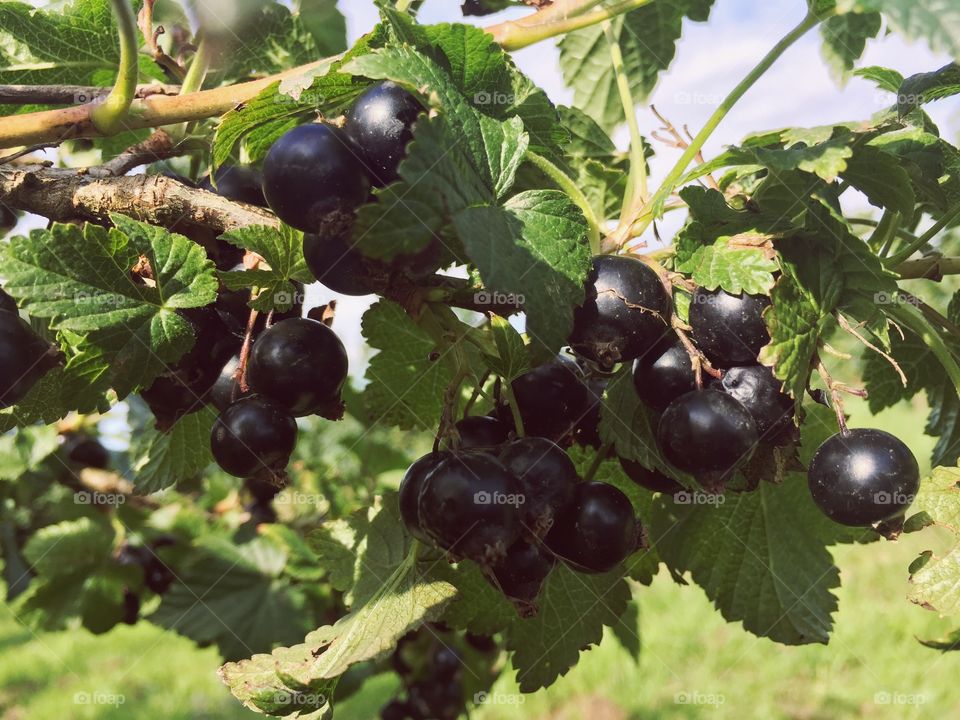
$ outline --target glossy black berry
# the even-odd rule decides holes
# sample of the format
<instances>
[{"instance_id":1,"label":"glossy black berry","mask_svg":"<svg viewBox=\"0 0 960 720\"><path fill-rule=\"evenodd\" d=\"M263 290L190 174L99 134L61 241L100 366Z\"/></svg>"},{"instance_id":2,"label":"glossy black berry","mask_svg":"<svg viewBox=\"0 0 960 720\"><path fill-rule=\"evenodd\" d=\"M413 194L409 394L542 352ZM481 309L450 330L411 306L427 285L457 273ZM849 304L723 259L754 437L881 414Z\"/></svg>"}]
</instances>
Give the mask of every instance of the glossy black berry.
<instances>
[{"instance_id":1,"label":"glossy black berry","mask_svg":"<svg viewBox=\"0 0 960 720\"><path fill-rule=\"evenodd\" d=\"M634 482L650 491L663 493L671 495L684 490L683 486L671 478L658 471L648 469L638 462L630 460L619 458L621 466L627 476Z\"/></svg>"},{"instance_id":2,"label":"glossy black berry","mask_svg":"<svg viewBox=\"0 0 960 720\"><path fill-rule=\"evenodd\" d=\"M550 440L536 437L527 437L512 442L503 449L500 456L501 461L507 469L519 482L523 499L520 509L523 521L528 531L539 537L545 535L552 525L555 519L571 502L579 479L574 464L566 452Z\"/></svg>"},{"instance_id":3,"label":"glossy black berry","mask_svg":"<svg viewBox=\"0 0 960 720\"><path fill-rule=\"evenodd\" d=\"M460 438L459 450L476 450L497 451L508 439L510 427L496 418L488 416L470 416L458 421L455 426Z\"/></svg>"},{"instance_id":4,"label":"glossy black berry","mask_svg":"<svg viewBox=\"0 0 960 720\"><path fill-rule=\"evenodd\" d=\"M639 536L639 528L631 502L620 490L611 485L599 482L590 482L578 484L572 503L557 520L547 537L546 543L551 550L578 571L593 573L601 573L613 569L636 549Z\"/></svg>"},{"instance_id":5,"label":"glossy black berry","mask_svg":"<svg viewBox=\"0 0 960 720\"><path fill-rule=\"evenodd\" d=\"M557 442L569 435L587 412L589 399L587 389L584 384L581 370L570 357L559 355L552 360L515 379L512 383L512 389L517 402L526 435L544 437ZM509 407L500 407L497 412L498 418L512 425L512 416Z\"/></svg>"},{"instance_id":6,"label":"glossy black berry","mask_svg":"<svg viewBox=\"0 0 960 720\"><path fill-rule=\"evenodd\" d=\"M15 312L0 312L0 408L6 408L19 402L26 396L36 383L51 367L55 360L50 351L50 345L33 332L30 328Z\"/></svg>"},{"instance_id":7,"label":"glossy black berry","mask_svg":"<svg viewBox=\"0 0 960 720\"><path fill-rule=\"evenodd\" d=\"M594 258L592 271L586 283L586 299L583 305L575 311L575 325L569 343L576 352L608 369L621 362L632 361L661 343L670 331L671 300L656 272L639 260L621 256L600 255Z\"/></svg>"},{"instance_id":8,"label":"glossy black berry","mask_svg":"<svg viewBox=\"0 0 960 720\"><path fill-rule=\"evenodd\" d=\"M758 440L756 426L750 414L742 404L730 396L716 390L693 391L682 396L669 405L661 417L657 432L658 444L665 458L678 468L706 481L727 480L734 470L750 459Z\"/></svg>"},{"instance_id":9,"label":"glossy black berry","mask_svg":"<svg viewBox=\"0 0 960 720\"><path fill-rule=\"evenodd\" d=\"M458 653L450 647L441 644L434 650L430 663L433 675L439 679L448 680L458 676L464 667L463 661Z\"/></svg>"},{"instance_id":10,"label":"glossy black berry","mask_svg":"<svg viewBox=\"0 0 960 720\"><path fill-rule=\"evenodd\" d=\"M228 199L261 207L267 206L262 187L263 180L260 172L250 167L226 164L220 166L215 173L213 183L209 177L204 178L200 184L201 188L218 194Z\"/></svg>"},{"instance_id":11,"label":"glossy black berry","mask_svg":"<svg viewBox=\"0 0 960 720\"><path fill-rule=\"evenodd\" d=\"M236 377L240 362L240 354L235 354L224 365L210 391L208 397L209 403L222 412L234 402L251 394L250 389L245 393L240 390L240 384Z\"/></svg>"},{"instance_id":12,"label":"glossy black berry","mask_svg":"<svg viewBox=\"0 0 960 720\"><path fill-rule=\"evenodd\" d=\"M457 680L445 682L437 682L430 679L413 683L408 689L408 704L410 715L415 720L457 720L460 716L464 709L464 689L461 681Z\"/></svg>"},{"instance_id":13,"label":"glossy black berry","mask_svg":"<svg viewBox=\"0 0 960 720\"><path fill-rule=\"evenodd\" d=\"M348 361L344 346L335 332L325 325L314 320L304 318L283 320L264 332L254 344L248 367L248 377L251 388L266 399L286 409L298 417L323 412L333 404L339 403L339 393L347 377Z\"/></svg>"},{"instance_id":14,"label":"glossy black berry","mask_svg":"<svg viewBox=\"0 0 960 720\"><path fill-rule=\"evenodd\" d=\"M389 703L381 709L380 714L381 720L409 720L410 716L407 704L396 700Z\"/></svg>"},{"instance_id":15,"label":"glossy black berry","mask_svg":"<svg viewBox=\"0 0 960 720\"><path fill-rule=\"evenodd\" d=\"M322 235L309 233L304 236L303 249L306 263L317 280L333 292L351 296L364 296L372 293L362 256L340 232Z\"/></svg>"},{"instance_id":16,"label":"glossy black berry","mask_svg":"<svg viewBox=\"0 0 960 720\"><path fill-rule=\"evenodd\" d=\"M835 522L850 526L867 526L902 515L912 502L919 488L920 477L917 460L907 446L893 435L877 429L853 429L846 435L839 433L831 437L821 445L811 460L808 472L808 481L812 497L820 509Z\"/></svg>"},{"instance_id":17,"label":"glossy black berry","mask_svg":"<svg viewBox=\"0 0 960 720\"><path fill-rule=\"evenodd\" d=\"M519 482L494 456L482 452L470 452L451 456L440 463L427 476L422 485L419 501L420 526L444 548L476 561L491 564L501 557L519 536L521 529L520 513L518 507L521 501Z\"/></svg>"},{"instance_id":18,"label":"glossy black berry","mask_svg":"<svg viewBox=\"0 0 960 720\"><path fill-rule=\"evenodd\" d=\"M406 147L413 136L413 126L423 108L417 99L397 84L388 81L375 85L363 93L347 112L345 130L354 143L362 157L364 165L376 186L385 186L398 178L397 169L406 152Z\"/></svg>"},{"instance_id":19,"label":"glossy black berry","mask_svg":"<svg viewBox=\"0 0 960 720\"><path fill-rule=\"evenodd\" d=\"M544 582L556 564L555 555L538 542L529 542L525 539L520 539L508 550L506 556L490 569L500 589L506 597L524 602L533 602L539 594Z\"/></svg>"},{"instance_id":20,"label":"glossy black berry","mask_svg":"<svg viewBox=\"0 0 960 720\"><path fill-rule=\"evenodd\" d=\"M229 407L218 417L211 432L211 450L218 465L229 474L239 477L250 477L258 474L267 477L279 474L286 466L295 447L297 438L297 426L295 420L288 412L256 396L240 400Z\"/></svg>"},{"instance_id":21,"label":"glossy black berry","mask_svg":"<svg viewBox=\"0 0 960 720\"><path fill-rule=\"evenodd\" d=\"M401 482L399 489L399 506L402 519L409 532L420 541L432 544L432 540L422 528L420 523L419 506L419 499L425 478L442 461L449 456L445 453L430 453L416 460L407 470Z\"/></svg>"},{"instance_id":22,"label":"glossy black berry","mask_svg":"<svg viewBox=\"0 0 960 720\"><path fill-rule=\"evenodd\" d=\"M369 192L369 181L349 139L337 127L321 124L309 124L292 129L278 139L270 149L263 166L263 191L270 208L286 223L305 232L316 232L326 216L331 213L349 214L367 199Z\"/></svg>"},{"instance_id":23,"label":"glossy black berry","mask_svg":"<svg viewBox=\"0 0 960 720\"><path fill-rule=\"evenodd\" d=\"M692 338L714 366L722 368L755 363L760 349L769 342L769 335L762 318L762 312L771 304L768 296L742 294L738 296L729 294L722 290L708 291L699 287L691 300L689 311L689 322L692 329Z\"/></svg>"},{"instance_id":24,"label":"glossy black berry","mask_svg":"<svg viewBox=\"0 0 960 720\"><path fill-rule=\"evenodd\" d=\"M4 290L0 289L0 312L7 312L15 314L19 314L19 309L14 299L7 293Z\"/></svg>"},{"instance_id":25,"label":"glossy black berry","mask_svg":"<svg viewBox=\"0 0 960 720\"><path fill-rule=\"evenodd\" d=\"M110 456L108 451L97 439L81 432L69 432L62 435L62 452L69 462L79 467L86 467L100 469L107 469L110 464Z\"/></svg>"},{"instance_id":26,"label":"glossy black berry","mask_svg":"<svg viewBox=\"0 0 960 720\"><path fill-rule=\"evenodd\" d=\"M644 402L655 410L662 411L676 398L696 389L696 382L690 356L682 344L678 342L668 348L651 362L641 358L634 363L633 380L638 395Z\"/></svg>"},{"instance_id":27,"label":"glossy black berry","mask_svg":"<svg viewBox=\"0 0 960 720\"><path fill-rule=\"evenodd\" d=\"M785 437L792 426L795 412L795 403L791 398L782 392L782 382L777 379L770 368L763 366L732 367L725 372L719 389L738 400L750 413L754 420L761 441L775 444Z\"/></svg>"}]
</instances>

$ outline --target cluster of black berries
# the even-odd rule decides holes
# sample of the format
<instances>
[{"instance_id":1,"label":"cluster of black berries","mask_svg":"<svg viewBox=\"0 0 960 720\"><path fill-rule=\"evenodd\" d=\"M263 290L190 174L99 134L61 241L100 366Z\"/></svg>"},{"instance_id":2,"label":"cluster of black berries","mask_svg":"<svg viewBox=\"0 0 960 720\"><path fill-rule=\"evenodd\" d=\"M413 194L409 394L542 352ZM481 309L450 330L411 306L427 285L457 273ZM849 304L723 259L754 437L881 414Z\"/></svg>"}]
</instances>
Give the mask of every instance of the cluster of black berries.
<instances>
[{"instance_id":1,"label":"cluster of black berries","mask_svg":"<svg viewBox=\"0 0 960 720\"><path fill-rule=\"evenodd\" d=\"M371 275L389 275L401 271L416 278L428 275L440 267L440 244L435 241L417 255L396 258L389 266L364 258L350 244L355 209L371 198L371 187L382 188L398 179L398 168L413 134L413 127L423 108L416 98L391 81L373 86L362 94L347 111L343 128L327 123L313 123L297 127L284 134L272 146L263 164L263 193L270 208L286 223L305 232L304 253L308 266L319 281L335 292L350 295L364 295L372 292L369 281Z\"/></svg>"},{"instance_id":2,"label":"cluster of black berries","mask_svg":"<svg viewBox=\"0 0 960 720\"><path fill-rule=\"evenodd\" d=\"M123 596L124 608L123 622L131 625L137 622L140 610L142 589L146 588L159 596L165 594L174 580L174 574L158 555L158 550L176 544L175 538L168 536L161 536L145 544L133 544L125 541L117 552L116 560L120 566L138 568L142 575L133 584L125 587Z\"/></svg>"},{"instance_id":3,"label":"cluster of black berries","mask_svg":"<svg viewBox=\"0 0 960 720\"><path fill-rule=\"evenodd\" d=\"M480 564L487 578L524 612L529 611L558 558L579 572L597 573L611 570L638 547L640 529L629 499L614 486L598 482L583 482L566 452L549 438L530 436L511 440L511 426L491 416L472 416L457 422L457 444L452 448L423 456L408 469L400 487L400 510L410 533L425 543L438 546L454 557L467 558Z\"/></svg>"},{"instance_id":4,"label":"cluster of black berries","mask_svg":"<svg viewBox=\"0 0 960 720\"><path fill-rule=\"evenodd\" d=\"M58 361L58 354L55 348L38 336L20 316L16 302L5 292L0 289L0 408L7 408L21 401L34 386Z\"/></svg>"},{"instance_id":5,"label":"cluster of black berries","mask_svg":"<svg viewBox=\"0 0 960 720\"><path fill-rule=\"evenodd\" d=\"M497 646L492 637L455 633L442 625L433 624L406 634L399 642L390 659L392 666L403 682L403 697L392 701L381 709L381 720L456 720L464 713L468 700L462 674L468 666L479 670L479 664L489 665L497 655Z\"/></svg>"}]
</instances>

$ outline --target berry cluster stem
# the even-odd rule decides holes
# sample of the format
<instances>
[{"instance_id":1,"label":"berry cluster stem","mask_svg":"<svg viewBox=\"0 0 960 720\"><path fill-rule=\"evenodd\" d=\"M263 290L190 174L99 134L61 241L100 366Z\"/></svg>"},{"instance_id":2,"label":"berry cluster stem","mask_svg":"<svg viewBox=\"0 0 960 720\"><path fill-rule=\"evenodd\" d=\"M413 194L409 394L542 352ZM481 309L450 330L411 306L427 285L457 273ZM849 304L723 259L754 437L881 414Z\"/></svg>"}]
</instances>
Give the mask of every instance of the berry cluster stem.
<instances>
[{"instance_id":1,"label":"berry cluster stem","mask_svg":"<svg viewBox=\"0 0 960 720\"><path fill-rule=\"evenodd\" d=\"M90 111L90 121L95 129L105 135L114 134L123 128L123 122L137 93L138 61L137 26L132 7L128 0L113 0L113 8L117 23L120 45L120 63L115 84L106 99L101 103L95 104Z\"/></svg>"}]
</instances>

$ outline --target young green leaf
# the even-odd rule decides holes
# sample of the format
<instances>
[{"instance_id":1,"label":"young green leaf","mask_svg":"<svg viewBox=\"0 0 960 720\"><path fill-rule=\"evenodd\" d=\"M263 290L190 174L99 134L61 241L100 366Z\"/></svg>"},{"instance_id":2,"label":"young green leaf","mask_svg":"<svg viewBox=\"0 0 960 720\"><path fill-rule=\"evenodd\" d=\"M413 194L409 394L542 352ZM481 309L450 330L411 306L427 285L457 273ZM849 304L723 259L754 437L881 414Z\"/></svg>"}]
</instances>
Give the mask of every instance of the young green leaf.
<instances>
[{"instance_id":1,"label":"young green leaf","mask_svg":"<svg viewBox=\"0 0 960 720\"><path fill-rule=\"evenodd\" d=\"M303 233L283 224L279 230L264 226L246 227L224 234L221 239L237 247L255 252L263 258L269 267L256 270L222 272L218 275L226 287L231 290L257 288L261 293L249 303L252 308L266 313L272 310L287 311L293 305L297 290L291 281L310 283L314 279L306 265L303 253Z\"/></svg>"}]
</instances>

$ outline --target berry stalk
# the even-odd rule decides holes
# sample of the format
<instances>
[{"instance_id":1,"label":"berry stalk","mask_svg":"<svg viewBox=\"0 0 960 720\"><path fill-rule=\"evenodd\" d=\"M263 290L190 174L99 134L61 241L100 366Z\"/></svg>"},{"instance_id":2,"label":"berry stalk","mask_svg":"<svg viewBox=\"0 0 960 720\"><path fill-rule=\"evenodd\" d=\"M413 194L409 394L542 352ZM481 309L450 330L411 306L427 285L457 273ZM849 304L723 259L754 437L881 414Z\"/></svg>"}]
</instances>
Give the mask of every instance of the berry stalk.
<instances>
[{"instance_id":1,"label":"berry stalk","mask_svg":"<svg viewBox=\"0 0 960 720\"><path fill-rule=\"evenodd\" d=\"M131 4L126 0L113 0L113 8L117 23L120 43L120 64L116 81L106 100L93 106L90 112L90 122L97 130L105 135L112 135L124 129L123 122L137 93L138 65L137 27Z\"/></svg>"}]
</instances>

